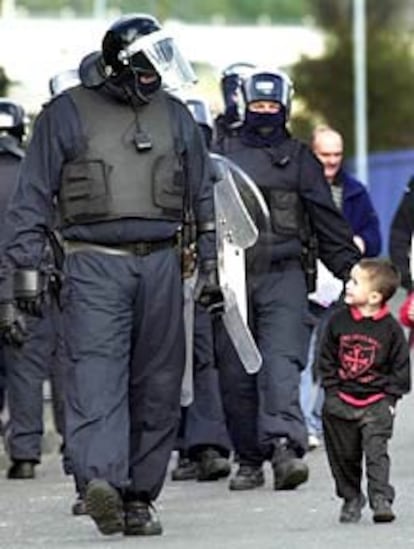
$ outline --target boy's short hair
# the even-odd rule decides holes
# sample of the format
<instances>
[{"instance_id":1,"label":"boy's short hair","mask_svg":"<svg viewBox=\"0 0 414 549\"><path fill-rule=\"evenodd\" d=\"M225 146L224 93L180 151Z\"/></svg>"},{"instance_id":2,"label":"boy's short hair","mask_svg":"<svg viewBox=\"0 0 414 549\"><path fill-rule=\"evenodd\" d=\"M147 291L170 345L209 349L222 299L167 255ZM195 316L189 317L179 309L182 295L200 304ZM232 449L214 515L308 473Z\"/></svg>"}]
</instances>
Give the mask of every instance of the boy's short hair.
<instances>
[{"instance_id":1,"label":"boy's short hair","mask_svg":"<svg viewBox=\"0 0 414 549\"><path fill-rule=\"evenodd\" d=\"M391 261L377 258L362 258L358 264L358 265L363 271L367 273L373 288L373 290L379 292L383 298L382 302L385 303L392 297L400 285L401 283L401 276L399 270Z\"/></svg>"}]
</instances>

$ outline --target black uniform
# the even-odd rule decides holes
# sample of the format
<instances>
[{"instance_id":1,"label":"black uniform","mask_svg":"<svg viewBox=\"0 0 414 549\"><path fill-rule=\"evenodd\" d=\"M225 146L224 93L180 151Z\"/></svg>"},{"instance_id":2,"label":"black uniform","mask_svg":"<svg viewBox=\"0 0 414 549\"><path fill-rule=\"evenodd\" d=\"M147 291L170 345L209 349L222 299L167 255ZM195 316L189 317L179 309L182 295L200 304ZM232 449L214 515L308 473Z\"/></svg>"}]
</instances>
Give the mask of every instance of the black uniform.
<instances>
[{"instance_id":1,"label":"black uniform","mask_svg":"<svg viewBox=\"0 0 414 549\"><path fill-rule=\"evenodd\" d=\"M240 137L231 138L222 152L241 167L255 182L263 194L270 211L272 232L267 239L270 265L266 272L248 274L249 309L249 324L263 358L262 368L257 375L247 375L228 341L221 347L219 368L224 395L223 399L232 440L241 465L260 467L264 459L282 460L277 449L283 440L291 456L302 457L307 448L306 428L299 403L299 387L300 371L305 366L308 336L305 324L307 301L307 291L304 268L303 248L308 245L311 233L317 236L319 256L336 276L346 279L351 268L359 259L359 253L353 243L351 230L334 204L320 164L308 147L287 135L271 146L258 146L243 139L243 130ZM300 480L292 473L293 482L284 483L284 473L275 480L275 488L291 488L305 480L304 469ZM225 340L223 331L219 336Z\"/></svg>"},{"instance_id":2,"label":"black uniform","mask_svg":"<svg viewBox=\"0 0 414 549\"><path fill-rule=\"evenodd\" d=\"M24 155L19 143L14 137L7 135L0 136L0 177L1 181L0 188L0 215L1 239L4 240L5 236L5 213L10 196L14 190L17 180L17 176L21 161ZM0 342L0 411L3 410L5 399L6 377L6 370L3 344Z\"/></svg>"},{"instance_id":3,"label":"black uniform","mask_svg":"<svg viewBox=\"0 0 414 549\"><path fill-rule=\"evenodd\" d=\"M180 386L184 362L184 345L180 260L174 239L182 222L183 195L191 187L192 206L199 224L214 218L209 161L196 125L187 109L175 98L159 90L148 105L132 105L119 87L106 83L98 89L75 88L54 98L38 117L10 211L10 221L17 229L7 249L8 259L17 269L39 267L46 231L54 227L54 200L59 205L62 222L60 230L68 248L64 268L65 281L61 296L65 342L67 407L66 412L66 444L76 477L86 483L95 478L103 478L118 488L125 488L145 501L152 501L159 495L178 426ZM152 140L152 153L138 151L136 141L136 116ZM200 260L214 257L214 236L206 233L197 240ZM163 125L150 125L153 117Z\"/></svg>"},{"instance_id":4,"label":"black uniform","mask_svg":"<svg viewBox=\"0 0 414 549\"><path fill-rule=\"evenodd\" d=\"M42 318L26 318L26 331L25 344L21 347L6 345L2 350L2 356L5 362L9 415L6 433L8 451L12 464L8 472L8 478L26 478L34 476L34 465L40 462L42 450L43 420L43 389L44 383L54 370L55 355L57 342L57 329L58 318L54 311L54 305L50 302L45 305ZM18 140L10 135L0 139L0 167L2 199L0 199L1 206L2 234L3 244L11 235L14 227L5 221L6 208L16 188L24 152ZM3 260L2 269L1 300L7 302L13 300L8 262ZM47 265L47 258L45 254L41 261Z\"/></svg>"},{"instance_id":5,"label":"black uniform","mask_svg":"<svg viewBox=\"0 0 414 549\"><path fill-rule=\"evenodd\" d=\"M410 271L410 265L409 260L411 248L411 241L414 230L414 179L411 179L395 213L390 229L389 250L390 258L400 271L401 275L402 286L408 290L412 290L412 274Z\"/></svg>"},{"instance_id":6,"label":"black uniform","mask_svg":"<svg viewBox=\"0 0 414 549\"><path fill-rule=\"evenodd\" d=\"M319 361L322 383L326 393L323 415L324 436L330 465L335 480L337 496L349 502L361 496L362 460L364 455L366 460L369 502L373 508L379 495L392 503L395 491L389 481L390 462L387 450L388 440L392 437L394 416L393 409L397 400L410 390L411 383L408 345L401 328L385 307L372 317L364 318L356 308L343 308L332 315L324 333Z\"/></svg>"}]
</instances>

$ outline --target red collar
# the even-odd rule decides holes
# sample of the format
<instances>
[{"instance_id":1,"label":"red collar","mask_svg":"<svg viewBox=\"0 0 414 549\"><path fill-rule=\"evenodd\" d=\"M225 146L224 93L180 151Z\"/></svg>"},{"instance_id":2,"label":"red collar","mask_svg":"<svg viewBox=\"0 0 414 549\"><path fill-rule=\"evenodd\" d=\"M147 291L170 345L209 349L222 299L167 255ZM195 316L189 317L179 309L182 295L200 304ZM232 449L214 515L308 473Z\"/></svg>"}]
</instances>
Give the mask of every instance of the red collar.
<instances>
[{"instance_id":1,"label":"red collar","mask_svg":"<svg viewBox=\"0 0 414 549\"><path fill-rule=\"evenodd\" d=\"M388 307L385 303L375 314L370 317L364 317L360 311L357 307L350 307L350 310L352 318L356 321L360 321L364 319L365 318L370 318L375 321L383 319L383 318L389 314L389 309Z\"/></svg>"}]
</instances>

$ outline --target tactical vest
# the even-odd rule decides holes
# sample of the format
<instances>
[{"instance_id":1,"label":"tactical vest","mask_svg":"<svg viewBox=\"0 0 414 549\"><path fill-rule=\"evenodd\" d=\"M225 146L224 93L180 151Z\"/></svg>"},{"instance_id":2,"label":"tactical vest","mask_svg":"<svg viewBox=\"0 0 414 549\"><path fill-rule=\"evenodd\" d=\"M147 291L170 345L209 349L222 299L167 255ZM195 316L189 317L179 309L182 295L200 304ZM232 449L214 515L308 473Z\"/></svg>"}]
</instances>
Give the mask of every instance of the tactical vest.
<instances>
[{"instance_id":1,"label":"tactical vest","mask_svg":"<svg viewBox=\"0 0 414 549\"><path fill-rule=\"evenodd\" d=\"M289 139L276 148L261 148L247 147L238 139L232 141L228 151L224 150L223 153L238 164L254 181L262 193L267 203L270 212L274 241L279 242L288 240L292 238L298 238L303 242L309 238L309 225L299 193L300 167L300 152L303 146L298 140Z\"/></svg>"},{"instance_id":2,"label":"tactical vest","mask_svg":"<svg viewBox=\"0 0 414 549\"><path fill-rule=\"evenodd\" d=\"M59 201L61 218L66 225L127 218L138 218L160 220L180 220L182 215L184 192L184 175L182 161L176 150L166 95L162 92L155 94L150 103L141 107L135 112L131 105L115 101L111 98L78 85L68 92L75 103L85 132L85 146L80 154L63 166ZM139 140L143 134L150 140L145 148Z\"/></svg>"}]
</instances>

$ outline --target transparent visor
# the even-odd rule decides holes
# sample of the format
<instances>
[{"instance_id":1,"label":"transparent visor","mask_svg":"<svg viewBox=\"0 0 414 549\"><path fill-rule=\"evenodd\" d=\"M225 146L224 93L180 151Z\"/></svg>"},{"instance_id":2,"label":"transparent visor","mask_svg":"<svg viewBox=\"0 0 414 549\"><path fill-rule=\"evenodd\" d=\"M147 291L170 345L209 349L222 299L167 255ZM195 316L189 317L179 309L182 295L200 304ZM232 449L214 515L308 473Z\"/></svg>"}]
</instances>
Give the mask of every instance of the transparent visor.
<instances>
[{"instance_id":1,"label":"transparent visor","mask_svg":"<svg viewBox=\"0 0 414 549\"><path fill-rule=\"evenodd\" d=\"M119 57L121 61L130 60L137 52L142 52L150 62L162 80L163 87L171 91L175 91L187 86L194 84L197 80L196 76L190 64L181 53L173 38L163 30L160 30L144 36L140 37L126 48L120 52Z\"/></svg>"},{"instance_id":2,"label":"transparent visor","mask_svg":"<svg viewBox=\"0 0 414 549\"><path fill-rule=\"evenodd\" d=\"M196 122L200 124L204 125L212 129L213 127L213 120L211 112L208 106L205 102L195 99L187 99L186 103Z\"/></svg>"},{"instance_id":3,"label":"transparent visor","mask_svg":"<svg viewBox=\"0 0 414 549\"><path fill-rule=\"evenodd\" d=\"M290 103L291 85L278 75L266 74L250 75L244 82L244 90L245 98L247 103L263 100L276 101L280 103L286 107Z\"/></svg>"},{"instance_id":4,"label":"transparent visor","mask_svg":"<svg viewBox=\"0 0 414 549\"><path fill-rule=\"evenodd\" d=\"M79 73L77 69L71 69L57 74L49 80L49 85L50 91L53 96L57 95L69 88L73 87L80 84L80 80Z\"/></svg>"},{"instance_id":5,"label":"transparent visor","mask_svg":"<svg viewBox=\"0 0 414 549\"><path fill-rule=\"evenodd\" d=\"M226 67L222 72L222 76L227 76L236 75L240 77L248 76L249 73L257 67L250 63L240 62L238 63L234 63Z\"/></svg>"},{"instance_id":6,"label":"transparent visor","mask_svg":"<svg viewBox=\"0 0 414 549\"><path fill-rule=\"evenodd\" d=\"M14 119L14 118L11 114L4 112L0 112L0 129L6 129L13 128L15 124Z\"/></svg>"}]
</instances>

